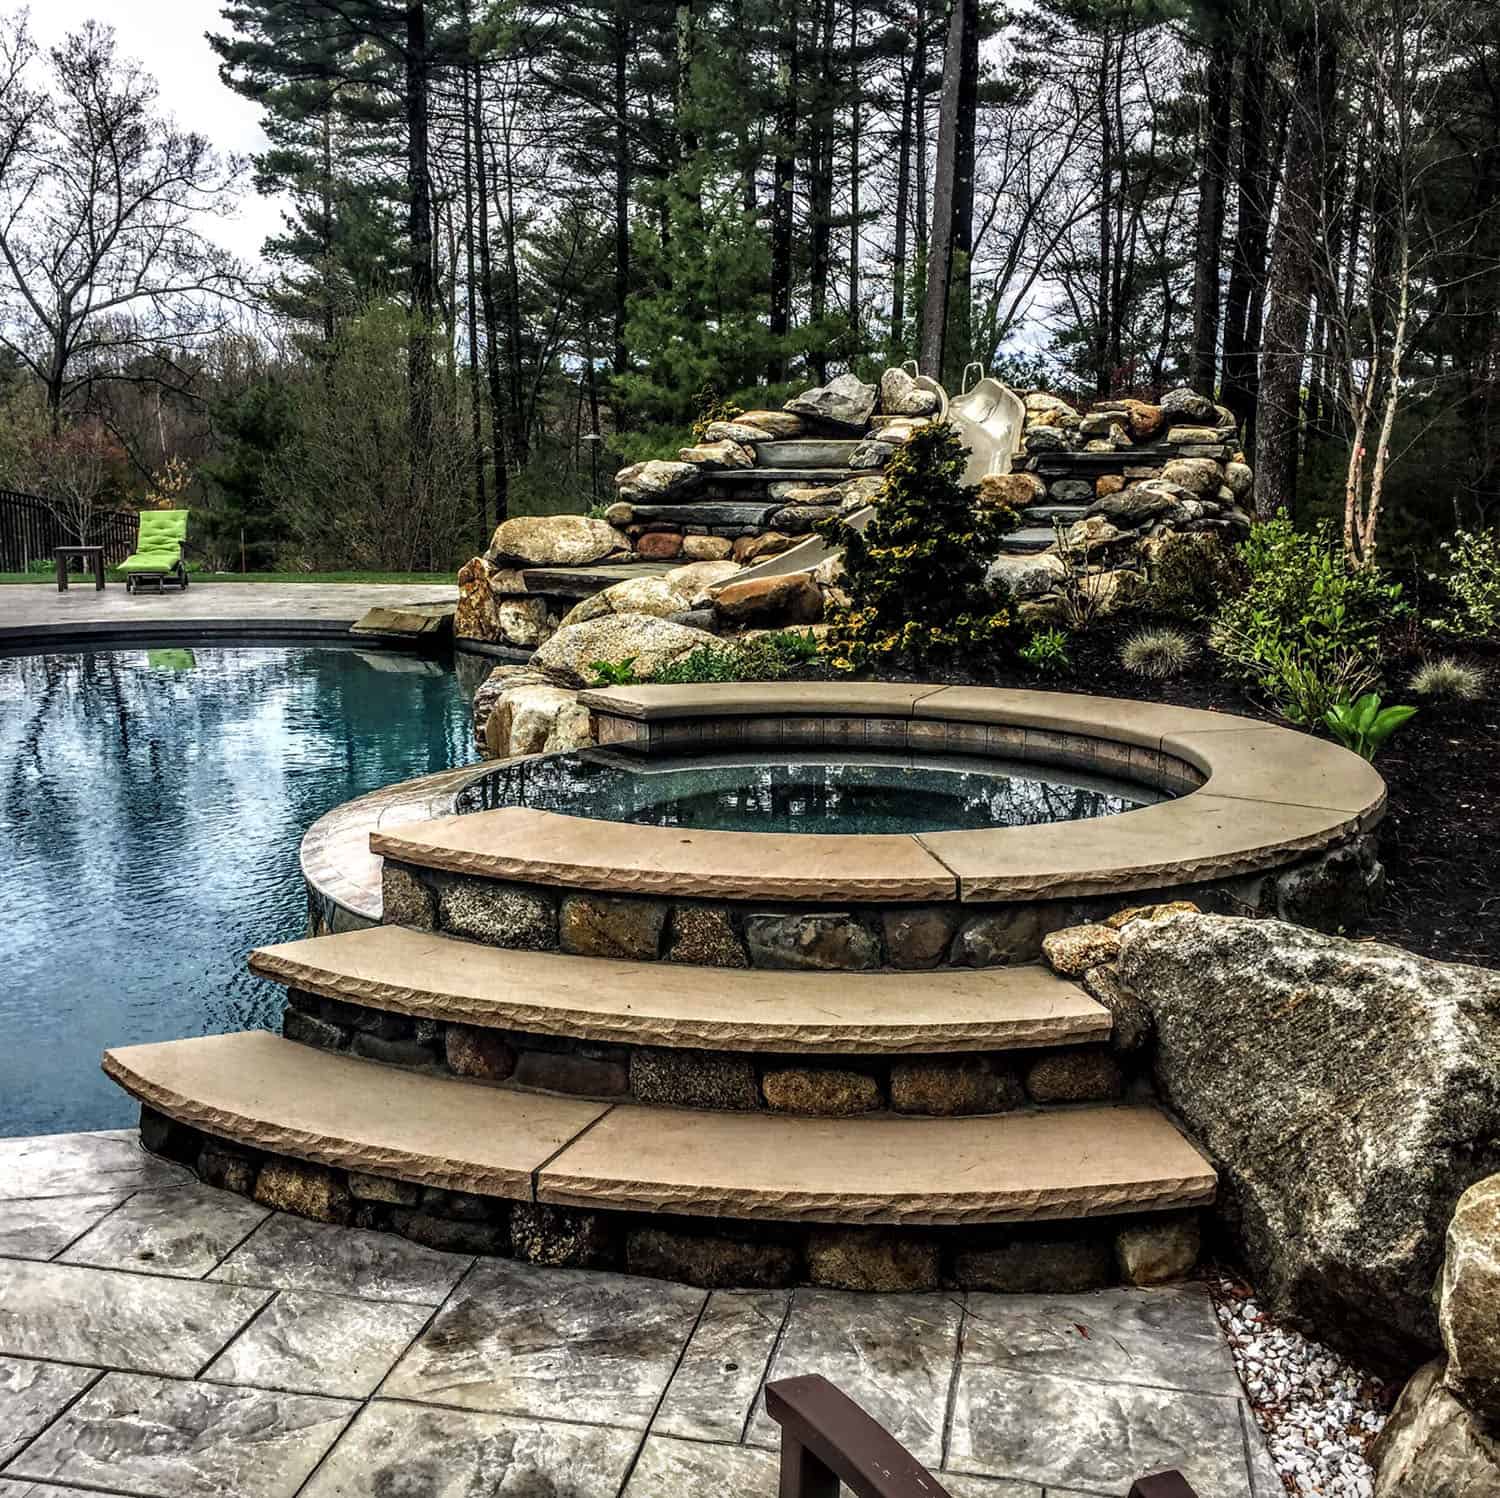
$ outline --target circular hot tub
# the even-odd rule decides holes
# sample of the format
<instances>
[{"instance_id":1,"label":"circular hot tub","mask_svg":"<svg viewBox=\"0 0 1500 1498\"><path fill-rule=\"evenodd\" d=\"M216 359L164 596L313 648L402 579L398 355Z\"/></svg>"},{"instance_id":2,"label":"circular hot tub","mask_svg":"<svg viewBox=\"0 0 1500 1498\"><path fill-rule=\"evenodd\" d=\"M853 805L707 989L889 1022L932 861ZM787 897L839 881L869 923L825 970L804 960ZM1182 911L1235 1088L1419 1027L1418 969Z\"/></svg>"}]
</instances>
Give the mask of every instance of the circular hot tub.
<instances>
[{"instance_id":1,"label":"circular hot tub","mask_svg":"<svg viewBox=\"0 0 1500 1498\"><path fill-rule=\"evenodd\" d=\"M1119 815L1167 799L1167 792L1120 777L1062 768L1046 769L1016 760L941 755L901 756L867 750L814 749L645 757L595 749L505 763L469 783L457 798L456 809L465 812L517 807L633 825L744 833L891 835L1041 825Z\"/></svg>"}]
</instances>

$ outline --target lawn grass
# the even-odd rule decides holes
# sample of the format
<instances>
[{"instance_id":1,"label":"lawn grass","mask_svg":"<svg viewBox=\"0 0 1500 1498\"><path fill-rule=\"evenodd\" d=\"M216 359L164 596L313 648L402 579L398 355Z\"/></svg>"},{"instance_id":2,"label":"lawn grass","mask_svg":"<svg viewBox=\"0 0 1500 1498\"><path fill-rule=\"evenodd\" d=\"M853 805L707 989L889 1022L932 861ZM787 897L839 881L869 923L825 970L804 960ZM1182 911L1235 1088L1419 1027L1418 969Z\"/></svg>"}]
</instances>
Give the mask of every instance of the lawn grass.
<instances>
[{"instance_id":1,"label":"lawn grass","mask_svg":"<svg viewBox=\"0 0 1500 1498\"><path fill-rule=\"evenodd\" d=\"M253 583L376 584L427 585L455 584L455 573L443 573L362 571L305 572L209 573L190 571L190 585ZM35 584L55 587L55 575L50 569L45 573L0 573L0 584ZM92 576L75 574L70 577L70 586L92 586ZM124 583L125 574L107 568L106 581Z\"/></svg>"}]
</instances>

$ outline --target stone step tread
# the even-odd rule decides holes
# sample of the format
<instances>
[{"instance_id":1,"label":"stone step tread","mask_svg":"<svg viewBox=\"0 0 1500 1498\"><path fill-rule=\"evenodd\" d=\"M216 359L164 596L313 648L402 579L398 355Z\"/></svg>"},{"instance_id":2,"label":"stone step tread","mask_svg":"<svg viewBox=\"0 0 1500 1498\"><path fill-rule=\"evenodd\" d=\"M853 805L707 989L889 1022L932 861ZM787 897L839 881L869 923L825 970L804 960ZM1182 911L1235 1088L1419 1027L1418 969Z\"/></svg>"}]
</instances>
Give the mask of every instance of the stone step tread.
<instances>
[{"instance_id":1,"label":"stone step tread","mask_svg":"<svg viewBox=\"0 0 1500 1498\"><path fill-rule=\"evenodd\" d=\"M735 488L761 486L772 483L795 484L805 486L827 486L862 477L883 477L880 469L851 469L845 466L818 466L798 468L756 468L714 471L705 475L705 485L710 488L721 485Z\"/></svg>"},{"instance_id":2,"label":"stone step tread","mask_svg":"<svg viewBox=\"0 0 1500 1498\"><path fill-rule=\"evenodd\" d=\"M395 925L270 945L251 954L251 971L293 988L416 1017L531 1033L642 1045L759 1052L894 1055L1015 1049L1103 1040L1111 1030L1110 1014L1076 985L1035 964L984 969L950 969L897 973L823 973L709 968L668 962L646 963L493 948Z\"/></svg>"},{"instance_id":3,"label":"stone step tread","mask_svg":"<svg viewBox=\"0 0 1500 1498\"><path fill-rule=\"evenodd\" d=\"M1022 520L1030 522L1035 526L1049 526L1053 520L1069 523L1082 519L1088 512L1088 506L1080 505L1038 505L1025 508L1021 513Z\"/></svg>"},{"instance_id":4,"label":"stone step tread","mask_svg":"<svg viewBox=\"0 0 1500 1498\"><path fill-rule=\"evenodd\" d=\"M1027 552L1044 551L1055 543L1056 537L1052 527L1033 526L1020 528L1007 534L1002 538L1001 545L1003 550L1013 552Z\"/></svg>"},{"instance_id":5,"label":"stone step tread","mask_svg":"<svg viewBox=\"0 0 1500 1498\"><path fill-rule=\"evenodd\" d=\"M304 1047L261 1031L111 1049L104 1069L126 1092L171 1118L228 1141L329 1166L370 1172L427 1185L578 1207L783 1221L874 1224L955 1225L1090 1217L1201 1205L1213 1199L1216 1175L1204 1157L1153 1107L1111 1105L946 1119L863 1118L831 1119L616 1106L486 1088Z\"/></svg>"},{"instance_id":6,"label":"stone step tread","mask_svg":"<svg viewBox=\"0 0 1500 1498\"><path fill-rule=\"evenodd\" d=\"M102 1069L128 1093L162 1113L225 1140L317 1163L513 1199L531 1200L533 1172L609 1110L606 1103L470 1085L311 1048L260 1030L106 1050Z\"/></svg>"},{"instance_id":7,"label":"stone step tread","mask_svg":"<svg viewBox=\"0 0 1500 1498\"><path fill-rule=\"evenodd\" d=\"M756 444L756 466L761 469L784 470L841 464L846 465L856 449L869 439L800 438L770 440Z\"/></svg>"},{"instance_id":8,"label":"stone step tread","mask_svg":"<svg viewBox=\"0 0 1500 1498\"><path fill-rule=\"evenodd\" d=\"M646 524L663 522L677 525L690 524L761 525L784 506L782 502L768 499L747 501L705 499L659 504L632 504L632 522Z\"/></svg>"}]
</instances>

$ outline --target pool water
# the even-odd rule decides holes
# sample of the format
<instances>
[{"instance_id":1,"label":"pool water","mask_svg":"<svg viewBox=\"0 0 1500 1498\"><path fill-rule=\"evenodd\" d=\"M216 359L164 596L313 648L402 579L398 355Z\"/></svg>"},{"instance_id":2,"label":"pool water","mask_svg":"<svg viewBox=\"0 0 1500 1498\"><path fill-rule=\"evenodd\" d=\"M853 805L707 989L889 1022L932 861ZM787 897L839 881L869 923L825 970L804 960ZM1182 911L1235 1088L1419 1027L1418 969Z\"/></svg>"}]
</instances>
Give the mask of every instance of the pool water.
<instances>
[{"instance_id":1,"label":"pool water","mask_svg":"<svg viewBox=\"0 0 1500 1498\"><path fill-rule=\"evenodd\" d=\"M587 750L502 766L467 787L459 799L461 811L517 806L628 823L745 832L890 834L1045 824L1119 814L1163 799L1159 793L1140 785L1079 772L975 758L897 756L841 751L642 759L604 750Z\"/></svg>"},{"instance_id":2,"label":"pool water","mask_svg":"<svg viewBox=\"0 0 1500 1498\"><path fill-rule=\"evenodd\" d=\"M336 645L147 650L127 648L0 657L0 850L5 916L0 922L0 1136L117 1127L133 1120L135 1106L98 1071L106 1046L279 1024L281 990L247 973L244 958L256 946L305 934L307 912L297 853L304 830L329 808L379 786L472 760L468 704L453 674L433 661Z\"/></svg>"}]
</instances>

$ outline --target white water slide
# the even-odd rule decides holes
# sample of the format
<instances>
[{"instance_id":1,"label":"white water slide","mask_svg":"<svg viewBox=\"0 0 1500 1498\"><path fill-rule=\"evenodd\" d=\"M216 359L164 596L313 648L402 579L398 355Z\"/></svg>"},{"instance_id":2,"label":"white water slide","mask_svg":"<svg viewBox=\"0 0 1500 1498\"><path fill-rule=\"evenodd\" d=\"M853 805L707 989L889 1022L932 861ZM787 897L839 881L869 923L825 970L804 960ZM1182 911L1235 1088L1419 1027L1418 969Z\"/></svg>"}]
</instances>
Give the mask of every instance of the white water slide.
<instances>
[{"instance_id":1,"label":"white water slide","mask_svg":"<svg viewBox=\"0 0 1500 1498\"><path fill-rule=\"evenodd\" d=\"M940 402L934 421L950 420L970 454L963 482L976 485L983 476L1010 472L1013 458L1022 451L1026 405L1012 389L985 375L982 366L974 363L965 368L963 393L951 399L938 381L918 373L915 360L902 367L914 377L919 388L936 393ZM736 574L731 582L811 571L824 561L840 554L840 549L814 534L787 550ZM867 506L846 517L845 523L861 533L875 512L873 506ZM970 388L969 376L977 371L980 379Z\"/></svg>"}]
</instances>

